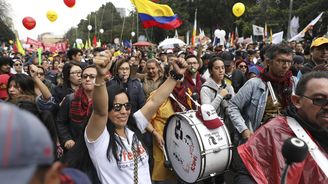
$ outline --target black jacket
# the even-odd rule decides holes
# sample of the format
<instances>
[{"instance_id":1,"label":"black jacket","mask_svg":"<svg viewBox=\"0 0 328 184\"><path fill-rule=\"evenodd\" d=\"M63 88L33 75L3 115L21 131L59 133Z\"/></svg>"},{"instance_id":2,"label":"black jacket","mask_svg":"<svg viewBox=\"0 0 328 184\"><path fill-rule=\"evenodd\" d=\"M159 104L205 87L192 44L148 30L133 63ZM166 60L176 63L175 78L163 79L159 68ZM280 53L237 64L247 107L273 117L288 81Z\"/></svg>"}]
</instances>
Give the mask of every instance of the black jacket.
<instances>
[{"instance_id":1,"label":"black jacket","mask_svg":"<svg viewBox=\"0 0 328 184\"><path fill-rule=\"evenodd\" d=\"M133 78L129 78L127 83L125 84L120 80L118 76L114 76L107 84L107 88L110 89L110 87L114 85L118 85L124 89L125 89L129 97L130 101L131 105L132 103L132 108L131 113L133 113L139 110L145 103L145 96L141 83L138 79Z\"/></svg>"}]
</instances>

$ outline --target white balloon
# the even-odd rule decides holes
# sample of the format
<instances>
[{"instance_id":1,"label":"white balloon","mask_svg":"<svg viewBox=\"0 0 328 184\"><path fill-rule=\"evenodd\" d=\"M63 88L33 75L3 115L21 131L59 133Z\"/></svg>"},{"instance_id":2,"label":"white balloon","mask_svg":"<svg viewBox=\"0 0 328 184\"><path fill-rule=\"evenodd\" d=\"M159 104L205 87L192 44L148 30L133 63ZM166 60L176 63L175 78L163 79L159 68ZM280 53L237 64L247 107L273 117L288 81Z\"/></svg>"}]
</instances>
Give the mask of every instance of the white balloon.
<instances>
[{"instance_id":1,"label":"white balloon","mask_svg":"<svg viewBox=\"0 0 328 184\"><path fill-rule=\"evenodd\" d=\"M90 25L88 25L87 28L90 32L92 30L92 26Z\"/></svg>"},{"instance_id":2,"label":"white balloon","mask_svg":"<svg viewBox=\"0 0 328 184\"><path fill-rule=\"evenodd\" d=\"M131 36L134 37L135 36L135 32L131 32Z\"/></svg>"},{"instance_id":3,"label":"white balloon","mask_svg":"<svg viewBox=\"0 0 328 184\"><path fill-rule=\"evenodd\" d=\"M221 30L221 34L223 38L224 37L226 36L226 31L225 30Z\"/></svg>"},{"instance_id":4,"label":"white balloon","mask_svg":"<svg viewBox=\"0 0 328 184\"><path fill-rule=\"evenodd\" d=\"M99 31L102 35L104 33L104 29L100 29Z\"/></svg>"},{"instance_id":5,"label":"white balloon","mask_svg":"<svg viewBox=\"0 0 328 184\"><path fill-rule=\"evenodd\" d=\"M82 44L83 43L82 39L78 38L76 40L77 45L78 44Z\"/></svg>"},{"instance_id":6,"label":"white balloon","mask_svg":"<svg viewBox=\"0 0 328 184\"><path fill-rule=\"evenodd\" d=\"M220 33L221 33L219 29L216 29L214 33L215 37L219 38L220 37Z\"/></svg>"}]
</instances>

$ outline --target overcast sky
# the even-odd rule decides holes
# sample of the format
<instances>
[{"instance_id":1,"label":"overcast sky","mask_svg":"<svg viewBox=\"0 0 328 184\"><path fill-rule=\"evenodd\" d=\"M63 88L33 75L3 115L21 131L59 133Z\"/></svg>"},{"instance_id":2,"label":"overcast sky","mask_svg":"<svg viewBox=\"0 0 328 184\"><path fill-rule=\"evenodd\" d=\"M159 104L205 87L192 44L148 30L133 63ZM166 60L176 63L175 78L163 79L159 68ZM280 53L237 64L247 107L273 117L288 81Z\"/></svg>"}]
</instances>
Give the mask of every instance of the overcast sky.
<instances>
[{"instance_id":1,"label":"overcast sky","mask_svg":"<svg viewBox=\"0 0 328 184\"><path fill-rule=\"evenodd\" d=\"M45 32L51 32L57 35L63 34L72 27L77 26L80 20L86 17L90 12L98 10L101 5L111 1L118 9L124 7L130 10L134 9L133 8L130 0L76 0L76 5L72 8L70 8L65 5L63 0L7 0L11 6L12 11L10 12L10 16L13 20L15 28L18 32L20 39L25 41L27 37L29 37L37 40L37 36ZM28 30L24 27L22 23L22 19L27 16L32 16L36 21L36 26L33 30ZM58 15L58 19L52 23L47 19L46 14L47 10L52 10L56 11Z\"/></svg>"}]
</instances>

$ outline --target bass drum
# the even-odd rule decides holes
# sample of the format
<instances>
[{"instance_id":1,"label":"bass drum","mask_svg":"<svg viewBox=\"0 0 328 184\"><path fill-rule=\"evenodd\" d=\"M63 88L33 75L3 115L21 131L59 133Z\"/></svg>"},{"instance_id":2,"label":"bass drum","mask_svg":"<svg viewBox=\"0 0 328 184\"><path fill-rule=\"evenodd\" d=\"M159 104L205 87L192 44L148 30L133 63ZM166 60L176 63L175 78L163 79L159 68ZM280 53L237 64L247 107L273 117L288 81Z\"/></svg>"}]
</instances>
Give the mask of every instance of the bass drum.
<instances>
[{"instance_id":1,"label":"bass drum","mask_svg":"<svg viewBox=\"0 0 328 184\"><path fill-rule=\"evenodd\" d=\"M224 125L218 128L209 130L203 124L196 116L195 111L189 111L187 112L173 115L169 118L164 130L165 150L170 167L173 169L178 177L185 182L192 183L202 180L215 175L216 174L220 174L227 170L230 165L232 156L231 141L227 129Z\"/></svg>"}]
</instances>

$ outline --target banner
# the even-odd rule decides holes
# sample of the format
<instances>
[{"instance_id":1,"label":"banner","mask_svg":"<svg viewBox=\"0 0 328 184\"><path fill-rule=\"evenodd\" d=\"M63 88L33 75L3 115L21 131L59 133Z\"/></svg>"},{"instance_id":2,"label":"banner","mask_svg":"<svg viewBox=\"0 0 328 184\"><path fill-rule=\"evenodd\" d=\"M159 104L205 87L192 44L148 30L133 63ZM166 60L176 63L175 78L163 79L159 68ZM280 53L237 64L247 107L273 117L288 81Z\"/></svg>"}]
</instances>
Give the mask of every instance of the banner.
<instances>
[{"instance_id":1,"label":"banner","mask_svg":"<svg viewBox=\"0 0 328 184\"><path fill-rule=\"evenodd\" d=\"M282 31L277 33L276 33L272 35L272 44L278 44L282 42L283 40L283 33L285 32Z\"/></svg>"},{"instance_id":2,"label":"banner","mask_svg":"<svg viewBox=\"0 0 328 184\"><path fill-rule=\"evenodd\" d=\"M309 23L302 31L288 41L292 41L296 40L295 41L299 40L305 36L305 33L317 23L323 14L323 12L321 12L318 16Z\"/></svg>"},{"instance_id":3,"label":"banner","mask_svg":"<svg viewBox=\"0 0 328 184\"><path fill-rule=\"evenodd\" d=\"M253 35L256 36L263 36L264 34L264 28L256 25L252 25L253 29Z\"/></svg>"},{"instance_id":4,"label":"banner","mask_svg":"<svg viewBox=\"0 0 328 184\"><path fill-rule=\"evenodd\" d=\"M27 36L26 44L30 45L30 50L37 51L38 48L42 48L44 50L42 51L59 52L66 52L67 48L66 44L65 42L61 42L53 44L47 44L40 41L35 40L28 37Z\"/></svg>"},{"instance_id":5,"label":"banner","mask_svg":"<svg viewBox=\"0 0 328 184\"><path fill-rule=\"evenodd\" d=\"M299 23L299 19L298 15L297 17L294 16L291 21L290 24L290 34L289 36L291 36L288 38L292 38L298 34Z\"/></svg>"}]
</instances>

